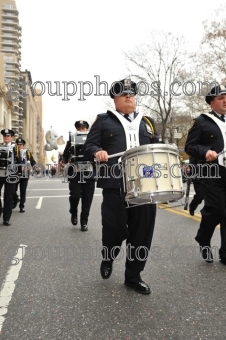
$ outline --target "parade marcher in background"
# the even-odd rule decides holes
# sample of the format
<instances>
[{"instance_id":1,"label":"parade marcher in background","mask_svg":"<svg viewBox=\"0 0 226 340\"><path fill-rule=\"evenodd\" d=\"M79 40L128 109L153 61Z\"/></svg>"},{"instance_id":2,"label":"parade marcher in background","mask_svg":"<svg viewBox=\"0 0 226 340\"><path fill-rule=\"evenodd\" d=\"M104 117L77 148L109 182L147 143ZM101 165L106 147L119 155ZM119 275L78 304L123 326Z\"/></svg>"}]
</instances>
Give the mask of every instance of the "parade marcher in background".
<instances>
[{"instance_id":1,"label":"parade marcher in background","mask_svg":"<svg viewBox=\"0 0 226 340\"><path fill-rule=\"evenodd\" d=\"M118 162L119 156L108 158L109 155L126 151L128 144L125 131L135 126L138 140L140 145L158 143L158 138L155 132L154 124L151 118L148 125L142 116L135 112L136 102L135 103L136 88L136 84L129 79L125 79L114 83L110 90L110 95L114 102L117 111L99 114L88 135L84 147L84 154L91 162L95 158L109 169L108 178L106 176L104 167L100 167L100 176L98 175L97 187L102 188L103 199L101 211L102 213L102 241L103 245L102 254L103 259L100 269L101 275L103 279L108 279L111 275L113 267L113 262L119 253L121 248L122 242L126 239L127 246L131 251L130 255L126 258L125 279L125 285L133 288L136 292L144 294L150 294L150 288L141 278L140 273L144 270L147 254L150 249L155 223L156 209L156 204L139 205L125 210L125 202L122 184L123 179L117 166Z\"/></svg>"},{"instance_id":2,"label":"parade marcher in background","mask_svg":"<svg viewBox=\"0 0 226 340\"><path fill-rule=\"evenodd\" d=\"M16 144L17 144L20 151L21 164L25 164L26 169L22 169L22 167L19 167L20 180L16 184L13 203L13 209L16 207L18 202L20 202L19 205L20 211L21 213L25 212L24 206L26 201L26 190L27 188L30 172L29 168L31 164L32 168L36 163L34 159L32 154L29 149L25 148L26 141L22 138L18 138L17 140L16 138ZM17 192L18 188L19 185L20 187L20 199Z\"/></svg>"},{"instance_id":3,"label":"parade marcher in background","mask_svg":"<svg viewBox=\"0 0 226 340\"><path fill-rule=\"evenodd\" d=\"M63 158L63 154L59 154L58 161L58 170L59 174L63 175L64 171L64 165Z\"/></svg>"},{"instance_id":4,"label":"parade marcher in background","mask_svg":"<svg viewBox=\"0 0 226 340\"><path fill-rule=\"evenodd\" d=\"M80 217L81 231L88 231L88 219L91 206L95 189L95 180L93 175L89 178L85 178L85 181L81 180L79 171L76 173L74 173L74 178L68 178L69 184L69 198L70 208L69 212L71 213L71 223L76 226L78 222L78 205L81 197L81 212ZM70 139L67 143L63 153L63 161L65 164L71 162L72 164L77 162L75 155L75 145L72 144ZM82 133L86 133L85 139L89 128L89 124L85 121L81 120L75 122L75 127L77 131ZM73 175L73 168L69 166L69 170L68 174L69 176ZM86 175L86 172L83 173Z\"/></svg>"},{"instance_id":5,"label":"parade marcher in background","mask_svg":"<svg viewBox=\"0 0 226 340\"><path fill-rule=\"evenodd\" d=\"M226 170L224 162L224 155L218 155L226 146L225 134L226 124L224 119L226 114L226 87L222 85L218 85L211 89L205 98L206 102L210 105L212 110L210 113L202 114L194 120L193 125L189 131L185 147L185 151L191 156L198 160L198 163L206 166L202 166L203 175L200 179L204 193L204 206L201 211L202 219L195 239L199 244L201 253L204 259L208 262L213 262L213 255L211 249L211 239L216 226L220 223L221 243L219 251L219 256L222 263L226 264L226 180ZM218 169L219 175L217 173Z\"/></svg>"},{"instance_id":6,"label":"parade marcher in background","mask_svg":"<svg viewBox=\"0 0 226 340\"><path fill-rule=\"evenodd\" d=\"M202 187L202 183L198 177L198 170L196 166L196 171L196 172L193 179L192 177L192 181L195 193L191 202L189 205L189 212L191 216L194 216L194 213L197 208L199 204L201 204L204 199L204 191ZM192 157L190 157L190 159L189 163L194 165L195 167L197 164L198 163L196 159Z\"/></svg>"},{"instance_id":7,"label":"parade marcher in background","mask_svg":"<svg viewBox=\"0 0 226 340\"><path fill-rule=\"evenodd\" d=\"M10 220L12 212L13 204L13 199L15 190L16 182L19 178L17 175L17 170L12 169L12 171L9 169L11 165L16 164L20 164L21 160L20 159L19 148L12 142L12 138L15 134L13 130L9 129L5 129L0 131L3 136L3 142L0 146L0 148L2 147L0 158L0 193L4 184L4 204L2 209L2 203L0 198L0 216L3 210L3 224L7 226L11 226Z\"/></svg>"}]
</instances>

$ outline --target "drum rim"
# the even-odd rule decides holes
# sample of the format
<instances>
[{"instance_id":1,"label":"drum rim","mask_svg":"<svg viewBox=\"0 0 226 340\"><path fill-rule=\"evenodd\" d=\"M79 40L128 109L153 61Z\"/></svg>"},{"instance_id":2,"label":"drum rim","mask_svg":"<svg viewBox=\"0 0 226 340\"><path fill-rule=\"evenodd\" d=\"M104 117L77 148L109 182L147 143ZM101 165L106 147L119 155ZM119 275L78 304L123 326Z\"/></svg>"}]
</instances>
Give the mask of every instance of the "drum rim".
<instances>
[{"instance_id":1,"label":"drum rim","mask_svg":"<svg viewBox=\"0 0 226 340\"><path fill-rule=\"evenodd\" d=\"M171 153L178 156L179 158L179 151L177 147L172 145L159 143L155 143L153 144L147 144L135 147L125 151L121 157L122 161L126 160L129 156L131 157L133 156L142 155L149 152L154 150L155 148L157 153L157 151L165 152L163 151L171 151Z\"/></svg>"},{"instance_id":2,"label":"drum rim","mask_svg":"<svg viewBox=\"0 0 226 340\"><path fill-rule=\"evenodd\" d=\"M146 192L141 195L137 195L139 196L135 197L136 196L132 197L129 194L129 192L125 197L125 201L126 201L131 204L133 203L131 202L141 202L141 203L146 201L146 202L150 200L151 201L154 203L158 201L160 204L161 202L159 201L164 201L168 199L168 200L175 199L179 199L183 198L184 194L185 194L184 190L167 190L163 191L156 191Z\"/></svg>"}]
</instances>

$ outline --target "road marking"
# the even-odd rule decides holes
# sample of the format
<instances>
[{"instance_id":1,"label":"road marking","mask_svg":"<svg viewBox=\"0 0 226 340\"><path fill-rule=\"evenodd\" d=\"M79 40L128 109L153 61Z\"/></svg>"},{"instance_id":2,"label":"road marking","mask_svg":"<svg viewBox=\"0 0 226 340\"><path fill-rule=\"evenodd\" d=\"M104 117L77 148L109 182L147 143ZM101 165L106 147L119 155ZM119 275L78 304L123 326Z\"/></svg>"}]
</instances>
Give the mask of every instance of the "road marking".
<instances>
[{"instance_id":1,"label":"road marking","mask_svg":"<svg viewBox=\"0 0 226 340\"><path fill-rule=\"evenodd\" d=\"M40 197L36 206L34 207L37 209L41 209L41 208L43 197Z\"/></svg>"},{"instance_id":2,"label":"road marking","mask_svg":"<svg viewBox=\"0 0 226 340\"><path fill-rule=\"evenodd\" d=\"M200 222L201 220L201 214L199 213L195 213L195 215L193 216L190 215L189 211L185 210L180 210L174 209L173 205L172 207L167 207L169 208L164 207L165 205L160 204L158 205L159 209L166 210L170 212L172 212L179 215L185 216L193 220L198 221ZM220 228L220 224L219 224L215 227Z\"/></svg>"},{"instance_id":3,"label":"road marking","mask_svg":"<svg viewBox=\"0 0 226 340\"><path fill-rule=\"evenodd\" d=\"M23 259L25 254L25 249L27 245L20 244L20 245L12 261L11 262L11 266L10 266L0 292L0 333L5 319L4 315L7 314L8 310L8 306L11 300L15 287L15 282L18 278L20 270L22 266Z\"/></svg>"},{"instance_id":4,"label":"road marking","mask_svg":"<svg viewBox=\"0 0 226 340\"><path fill-rule=\"evenodd\" d=\"M68 192L68 188L60 189L42 189L39 188L35 189L27 189L27 191L44 191L42 190L49 191L60 191L65 190L63 191L67 190Z\"/></svg>"},{"instance_id":5,"label":"road marking","mask_svg":"<svg viewBox=\"0 0 226 340\"><path fill-rule=\"evenodd\" d=\"M188 217L194 220L199 221L201 220L201 216L200 214L196 214L193 216L191 216L187 210L178 210L174 208L177 208L172 206L170 207L165 207L165 205L161 204L158 205L159 209L166 210L170 212L172 212L176 214Z\"/></svg>"},{"instance_id":6,"label":"road marking","mask_svg":"<svg viewBox=\"0 0 226 340\"><path fill-rule=\"evenodd\" d=\"M56 198L69 197L69 195L59 195L61 196L57 195L59 196L41 196L43 198ZM30 196L26 197L26 199L29 198L40 198L40 196L39 196ZM98 196L102 196L102 194L96 194L92 195L97 197Z\"/></svg>"},{"instance_id":7,"label":"road marking","mask_svg":"<svg viewBox=\"0 0 226 340\"><path fill-rule=\"evenodd\" d=\"M42 198L63 198L67 197L68 199L69 195L58 195L56 196L42 196ZM26 199L33 198L40 198L40 196L29 196L31 197L26 197ZM94 196L102 196L102 194L94 194Z\"/></svg>"}]
</instances>

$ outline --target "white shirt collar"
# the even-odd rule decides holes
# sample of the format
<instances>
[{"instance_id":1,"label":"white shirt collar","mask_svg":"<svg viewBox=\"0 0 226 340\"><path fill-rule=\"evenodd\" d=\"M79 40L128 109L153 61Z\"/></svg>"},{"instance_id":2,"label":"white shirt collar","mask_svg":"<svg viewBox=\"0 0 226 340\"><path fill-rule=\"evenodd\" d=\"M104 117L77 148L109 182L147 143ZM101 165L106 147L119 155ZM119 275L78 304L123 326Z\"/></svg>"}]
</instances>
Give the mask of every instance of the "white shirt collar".
<instances>
[{"instance_id":1,"label":"white shirt collar","mask_svg":"<svg viewBox=\"0 0 226 340\"><path fill-rule=\"evenodd\" d=\"M134 119L134 112L133 112L129 114L129 118L131 119L132 122ZM118 112L123 116L125 115L125 113Z\"/></svg>"},{"instance_id":2,"label":"white shirt collar","mask_svg":"<svg viewBox=\"0 0 226 340\"><path fill-rule=\"evenodd\" d=\"M219 113L213 110L213 111L217 116L221 118L221 116L224 114L219 114ZM226 115L223 116L226 118Z\"/></svg>"}]
</instances>

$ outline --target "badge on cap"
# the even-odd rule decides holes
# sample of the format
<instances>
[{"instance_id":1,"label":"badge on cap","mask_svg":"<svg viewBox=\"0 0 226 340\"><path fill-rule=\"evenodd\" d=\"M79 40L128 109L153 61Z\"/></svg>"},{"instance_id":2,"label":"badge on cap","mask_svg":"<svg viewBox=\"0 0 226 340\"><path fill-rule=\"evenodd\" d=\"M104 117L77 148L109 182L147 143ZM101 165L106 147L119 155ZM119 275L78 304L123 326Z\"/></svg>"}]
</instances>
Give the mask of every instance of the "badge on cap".
<instances>
[{"instance_id":1,"label":"badge on cap","mask_svg":"<svg viewBox=\"0 0 226 340\"><path fill-rule=\"evenodd\" d=\"M124 82L124 87L131 87L131 80L129 79L125 79Z\"/></svg>"},{"instance_id":2,"label":"badge on cap","mask_svg":"<svg viewBox=\"0 0 226 340\"><path fill-rule=\"evenodd\" d=\"M79 124L83 124L83 120L78 121L81 123Z\"/></svg>"},{"instance_id":3,"label":"badge on cap","mask_svg":"<svg viewBox=\"0 0 226 340\"><path fill-rule=\"evenodd\" d=\"M8 133L10 131L7 129L5 129L5 133Z\"/></svg>"}]
</instances>

